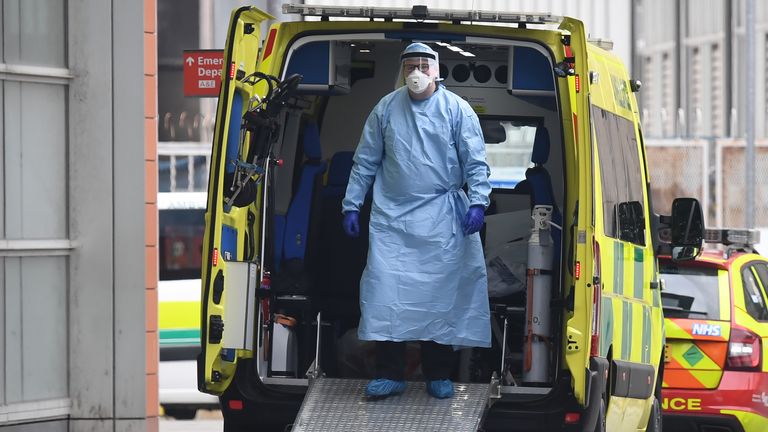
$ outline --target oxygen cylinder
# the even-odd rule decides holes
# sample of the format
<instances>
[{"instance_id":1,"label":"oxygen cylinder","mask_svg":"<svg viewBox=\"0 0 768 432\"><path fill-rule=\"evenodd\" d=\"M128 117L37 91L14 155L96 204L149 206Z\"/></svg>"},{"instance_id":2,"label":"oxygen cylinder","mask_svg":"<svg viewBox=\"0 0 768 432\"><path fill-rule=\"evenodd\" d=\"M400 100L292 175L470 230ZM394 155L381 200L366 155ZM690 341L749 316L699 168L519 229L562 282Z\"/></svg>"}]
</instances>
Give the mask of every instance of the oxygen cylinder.
<instances>
[{"instance_id":1,"label":"oxygen cylinder","mask_svg":"<svg viewBox=\"0 0 768 432\"><path fill-rule=\"evenodd\" d=\"M550 356L551 342L551 316L550 303L552 295L552 282L553 244L550 221L552 216L553 206L538 205L533 208L532 214L533 226L528 245L527 292L523 377L523 382L537 384L549 383Z\"/></svg>"}]
</instances>

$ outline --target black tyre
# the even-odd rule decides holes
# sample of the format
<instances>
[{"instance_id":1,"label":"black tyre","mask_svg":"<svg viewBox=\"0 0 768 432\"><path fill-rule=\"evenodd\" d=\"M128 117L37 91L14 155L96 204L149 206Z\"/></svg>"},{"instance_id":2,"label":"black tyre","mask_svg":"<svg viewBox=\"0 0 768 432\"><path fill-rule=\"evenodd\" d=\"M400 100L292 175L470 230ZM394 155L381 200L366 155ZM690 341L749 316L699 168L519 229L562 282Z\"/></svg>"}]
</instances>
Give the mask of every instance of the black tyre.
<instances>
[{"instance_id":1,"label":"black tyre","mask_svg":"<svg viewBox=\"0 0 768 432\"><path fill-rule=\"evenodd\" d=\"M661 408L658 396L654 398L654 399L650 416L648 424L646 428L646 432L662 432L662 415Z\"/></svg>"},{"instance_id":2,"label":"black tyre","mask_svg":"<svg viewBox=\"0 0 768 432\"><path fill-rule=\"evenodd\" d=\"M604 396L601 400L597 421L596 420L594 432L606 432L606 402Z\"/></svg>"},{"instance_id":3,"label":"black tyre","mask_svg":"<svg viewBox=\"0 0 768 432\"><path fill-rule=\"evenodd\" d=\"M246 425L238 423L233 422L229 422L225 420L224 425L223 432L251 432L255 431L264 432L290 432L290 426L264 425Z\"/></svg>"},{"instance_id":4,"label":"black tyre","mask_svg":"<svg viewBox=\"0 0 768 432\"><path fill-rule=\"evenodd\" d=\"M664 371L664 363L666 347L663 347L661 357L659 363L659 370L656 382L656 386L654 392L654 399L653 404L649 418L648 424L646 428L646 432L662 432L663 426L661 403L662 393L662 386Z\"/></svg>"},{"instance_id":5,"label":"black tyre","mask_svg":"<svg viewBox=\"0 0 768 432\"><path fill-rule=\"evenodd\" d=\"M196 409L192 408L167 407L165 410L165 415L173 418L177 420L191 420L195 418L196 414Z\"/></svg>"}]
</instances>

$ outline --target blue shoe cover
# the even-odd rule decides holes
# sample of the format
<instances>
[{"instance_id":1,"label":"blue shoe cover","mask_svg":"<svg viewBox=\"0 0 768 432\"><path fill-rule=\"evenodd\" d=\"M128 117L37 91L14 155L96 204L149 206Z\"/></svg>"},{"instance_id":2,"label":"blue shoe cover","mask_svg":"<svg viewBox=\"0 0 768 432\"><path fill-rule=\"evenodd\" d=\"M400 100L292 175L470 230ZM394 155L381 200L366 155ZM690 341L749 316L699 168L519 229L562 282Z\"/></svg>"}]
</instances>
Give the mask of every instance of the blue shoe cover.
<instances>
[{"instance_id":1,"label":"blue shoe cover","mask_svg":"<svg viewBox=\"0 0 768 432\"><path fill-rule=\"evenodd\" d=\"M453 397L454 393L453 383L447 379L439 380L428 381L426 387L428 393L432 396L439 399L444 399Z\"/></svg>"},{"instance_id":2,"label":"blue shoe cover","mask_svg":"<svg viewBox=\"0 0 768 432\"><path fill-rule=\"evenodd\" d=\"M370 380L366 388L366 396L374 398L380 398L400 394L404 392L406 387L405 381L398 381L381 378Z\"/></svg>"}]
</instances>

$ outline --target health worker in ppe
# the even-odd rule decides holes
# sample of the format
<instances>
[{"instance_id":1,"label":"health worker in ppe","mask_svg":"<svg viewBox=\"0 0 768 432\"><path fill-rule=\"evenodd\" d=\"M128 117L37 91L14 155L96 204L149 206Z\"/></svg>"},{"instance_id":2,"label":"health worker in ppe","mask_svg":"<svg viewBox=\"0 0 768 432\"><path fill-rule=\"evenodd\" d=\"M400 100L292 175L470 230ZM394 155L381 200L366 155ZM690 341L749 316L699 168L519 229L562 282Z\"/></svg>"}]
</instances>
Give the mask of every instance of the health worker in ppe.
<instances>
[{"instance_id":1,"label":"health worker in ppe","mask_svg":"<svg viewBox=\"0 0 768 432\"><path fill-rule=\"evenodd\" d=\"M359 235L359 211L369 190L373 186L373 197L369 228L369 254L360 285L361 319L357 334L360 339L376 341L376 376L365 389L369 397L383 397L404 392L405 341L422 341L422 370L427 381L427 390L433 397L446 398L453 396L453 385L450 379L455 362L454 347L490 347L491 339L487 277L479 234L491 191L483 137L477 115L466 101L439 84L439 55L424 43L412 43L401 54L402 73L406 85L383 97L368 117L354 157L354 163L342 205L345 232L351 236ZM461 187L468 185L468 195Z\"/></svg>"}]
</instances>

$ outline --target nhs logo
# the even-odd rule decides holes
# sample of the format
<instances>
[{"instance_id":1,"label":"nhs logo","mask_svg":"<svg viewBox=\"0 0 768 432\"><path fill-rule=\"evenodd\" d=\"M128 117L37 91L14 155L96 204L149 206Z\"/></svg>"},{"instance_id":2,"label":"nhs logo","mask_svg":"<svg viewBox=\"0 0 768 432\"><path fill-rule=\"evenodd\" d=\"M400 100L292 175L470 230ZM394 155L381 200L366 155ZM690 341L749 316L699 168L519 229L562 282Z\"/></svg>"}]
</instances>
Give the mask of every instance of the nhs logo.
<instances>
[{"instance_id":1,"label":"nhs logo","mask_svg":"<svg viewBox=\"0 0 768 432\"><path fill-rule=\"evenodd\" d=\"M711 336L721 336L722 333L720 325L716 325L703 323L694 323L692 329L692 335Z\"/></svg>"}]
</instances>

